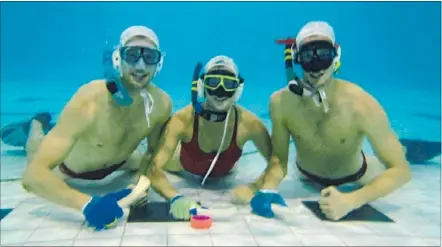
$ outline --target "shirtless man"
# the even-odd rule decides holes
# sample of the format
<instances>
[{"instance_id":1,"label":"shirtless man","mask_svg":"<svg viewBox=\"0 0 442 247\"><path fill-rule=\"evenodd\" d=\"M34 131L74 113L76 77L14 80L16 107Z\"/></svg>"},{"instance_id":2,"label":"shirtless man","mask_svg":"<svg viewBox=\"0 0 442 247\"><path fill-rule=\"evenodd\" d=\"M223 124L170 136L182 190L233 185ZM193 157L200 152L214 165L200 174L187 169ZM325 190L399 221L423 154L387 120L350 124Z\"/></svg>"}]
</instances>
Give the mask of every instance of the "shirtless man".
<instances>
[{"instance_id":1,"label":"shirtless man","mask_svg":"<svg viewBox=\"0 0 442 247\"><path fill-rule=\"evenodd\" d=\"M160 136L161 129L171 114L171 100L166 93L150 82L162 66L162 58L158 39L153 31L143 26L132 26L122 33L119 46L114 50L110 72L116 72L115 77L105 80L94 80L80 87L63 109L55 126L45 137L42 133L41 124L37 121L33 121L30 136L27 144L28 160L29 164L25 171L22 186L28 191L57 204L78 210L83 213L89 225L98 229L103 229L124 215L122 210L116 202L130 193L130 189L101 196L90 196L68 186L64 180L71 178L95 180L102 179L114 171L124 169L139 170L142 157L134 152L143 139L147 137L148 149L144 158L149 159L155 148Z\"/></svg>"},{"instance_id":2,"label":"shirtless man","mask_svg":"<svg viewBox=\"0 0 442 247\"><path fill-rule=\"evenodd\" d=\"M196 68L193 84L193 105L190 105L175 113L167 125L155 155L152 160L147 175L150 179L152 188L171 203L171 214L177 219L189 219L190 215L189 211L192 207L197 207L197 203L180 195L167 179L163 170L177 172L185 171L202 177L202 185L208 177L219 178L226 176L241 157L244 144L248 141L252 141L265 159L269 160L271 152L271 140L267 129L261 121L251 112L235 104L242 92L243 86L243 80L239 75L237 67L231 58L224 56L216 56L205 65L205 73L198 79L199 72ZM259 179L249 186L261 186L262 181ZM197 95L207 100L202 104L197 101ZM219 152L219 159L215 158Z\"/></svg>"},{"instance_id":3,"label":"shirtless man","mask_svg":"<svg viewBox=\"0 0 442 247\"><path fill-rule=\"evenodd\" d=\"M283 199L275 190L287 173L289 142L291 136L294 141L297 155L295 164L302 175L321 187L319 203L320 208L326 217L332 220L339 220L353 210L393 192L411 179L411 172L401 145L390 126L387 116L382 107L371 95L355 84L331 76L339 66L340 49L335 42L334 30L326 22L309 22L300 31L296 38L295 55L295 62L303 67L303 81L299 79L297 84L293 84L293 78L289 78L290 86L276 92L271 96L270 111L273 125L272 134L273 152L269 168L264 175L264 184L251 201L252 210L259 215L272 218L271 203L286 205ZM347 193L340 192L334 187L348 183L355 183L361 185L360 189ZM365 155L362 151L362 146L365 136L369 140L377 157Z\"/></svg>"}]
</instances>

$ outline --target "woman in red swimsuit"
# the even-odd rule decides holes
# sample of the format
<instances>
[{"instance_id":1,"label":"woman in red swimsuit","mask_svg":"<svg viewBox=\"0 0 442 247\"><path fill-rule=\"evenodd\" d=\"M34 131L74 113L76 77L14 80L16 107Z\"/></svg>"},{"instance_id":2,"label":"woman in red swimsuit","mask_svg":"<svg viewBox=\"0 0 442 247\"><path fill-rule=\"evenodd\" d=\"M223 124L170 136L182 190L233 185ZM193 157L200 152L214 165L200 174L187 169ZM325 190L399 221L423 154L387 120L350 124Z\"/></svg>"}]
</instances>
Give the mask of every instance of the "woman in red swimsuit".
<instances>
[{"instance_id":1,"label":"woman in red swimsuit","mask_svg":"<svg viewBox=\"0 0 442 247\"><path fill-rule=\"evenodd\" d=\"M242 155L242 148L247 141L252 141L265 159L269 159L271 152L271 139L267 129L261 120L251 112L235 104L241 95L243 87L243 80L239 75L237 67L231 58L224 56L216 56L206 64L203 75L199 76L199 67L196 71L193 86L193 104L187 106L174 114L167 125L156 153L152 160L147 175L150 179L153 189L171 202L171 213L175 218L188 219L189 214L188 210L196 205L193 201L187 199L180 195L167 179L163 170L177 172L184 171L201 176L203 185L208 177L222 177L230 172ZM197 97L206 99L203 103L196 102Z\"/></svg>"}]
</instances>

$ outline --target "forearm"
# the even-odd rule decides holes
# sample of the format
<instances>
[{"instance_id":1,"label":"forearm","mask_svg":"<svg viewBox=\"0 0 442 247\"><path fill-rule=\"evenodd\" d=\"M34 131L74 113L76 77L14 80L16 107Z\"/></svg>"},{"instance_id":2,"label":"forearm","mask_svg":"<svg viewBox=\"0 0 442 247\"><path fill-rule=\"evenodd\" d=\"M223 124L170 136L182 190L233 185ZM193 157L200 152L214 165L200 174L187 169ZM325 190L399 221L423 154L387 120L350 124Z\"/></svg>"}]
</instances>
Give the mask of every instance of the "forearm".
<instances>
[{"instance_id":1,"label":"forearm","mask_svg":"<svg viewBox=\"0 0 442 247\"><path fill-rule=\"evenodd\" d=\"M256 182L255 182L257 186L261 189L276 189L285 177L287 174L287 164L286 162L284 163L276 159L272 159L270 165ZM261 183L261 186L258 185Z\"/></svg>"},{"instance_id":2,"label":"forearm","mask_svg":"<svg viewBox=\"0 0 442 247\"><path fill-rule=\"evenodd\" d=\"M142 175L147 176L152 159L153 154L152 152L148 150L144 155L144 157L142 159L139 170L138 171L138 175L140 176Z\"/></svg>"},{"instance_id":3,"label":"forearm","mask_svg":"<svg viewBox=\"0 0 442 247\"><path fill-rule=\"evenodd\" d=\"M411 178L411 173L409 169L389 168L372 181L360 189L353 192L351 194L354 198L356 209L379 198L386 196L402 186L408 182Z\"/></svg>"},{"instance_id":4,"label":"forearm","mask_svg":"<svg viewBox=\"0 0 442 247\"><path fill-rule=\"evenodd\" d=\"M166 199L169 200L176 196L178 192L172 185L167 178L166 174L165 173L162 169L155 166L154 166L149 169L147 176L149 179L151 183L151 187L161 196Z\"/></svg>"},{"instance_id":5,"label":"forearm","mask_svg":"<svg viewBox=\"0 0 442 247\"><path fill-rule=\"evenodd\" d=\"M56 204L71 208L82 212L84 205L92 198L88 195L80 192L70 187L62 180L55 175L50 169L46 169L39 171L28 171L33 175L26 175L22 183L24 189L41 197Z\"/></svg>"}]
</instances>

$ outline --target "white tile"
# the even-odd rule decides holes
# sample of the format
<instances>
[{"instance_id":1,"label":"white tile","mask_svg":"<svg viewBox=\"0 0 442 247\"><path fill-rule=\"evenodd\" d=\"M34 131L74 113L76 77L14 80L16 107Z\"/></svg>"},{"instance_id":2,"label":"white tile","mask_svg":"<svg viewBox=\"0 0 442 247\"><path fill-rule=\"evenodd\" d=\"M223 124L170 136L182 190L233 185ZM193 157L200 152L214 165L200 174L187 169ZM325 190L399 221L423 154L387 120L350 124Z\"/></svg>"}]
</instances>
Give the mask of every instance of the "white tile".
<instances>
[{"instance_id":1,"label":"white tile","mask_svg":"<svg viewBox=\"0 0 442 247\"><path fill-rule=\"evenodd\" d=\"M42 223L43 219L42 217L37 217L30 215L18 215L16 214L12 215L11 212L8 216L1 220L0 225L2 231L5 230L30 229L34 229L36 228Z\"/></svg>"},{"instance_id":2,"label":"white tile","mask_svg":"<svg viewBox=\"0 0 442 247\"><path fill-rule=\"evenodd\" d=\"M73 239L71 240L66 240L54 241L50 241L32 242L27 242L22 246L72 246L72 245L74 241Z\"/></svg>"},{"instance_id":3,"label":"white tile","mask_svg":"<svg viewBox=\"0 0 442 247\"><path fill-rule=\"evenodd\" d=\"M290 230L294 233L301 234L330 234L331 230L321 221L315 218L310 217L310 216L303 215L299 215L297 216L296 216L295 220L289 222L289 226Z\"/></svg>"},{"instance_id":4,"label":"white tile","mask_svg":"<svg viewBox=\"0 0 442 247\"><path fill-rule=\"evenodd\" d=\"M252 235L246 234L212 234L212 241L214 246L257 246L257 243Z\"/></svg>"},{"instance_id":5,"label":"white tile","mask_svg":"<svg viewBox=\"0 0 442 247\"><path fill-rule=\"evenodd\" d=\"M412 236L413 234L402 226L396 223L367 223L365 224L364 224L368 229L376 235L379 236Z\"/></svg>"},{"instance_id":6,"label":"white tile","mask_svg":"<svg viewBox=\"0 0 442 247\"><path fill-rule=\"evenodd\" d=\"M427 238L437 237L441 238L441 227L442 226L431 223L431 221L426 221L429 223L423 224L417 224L419 223L413 224L408 224L403 226L409 231L412 232L415 236Z\"/></svg>"},{"instance_id":7,"label":"white tile","mask_svg":"<svg viewBox=\"0 0 442 247\"><path fill-rule=\"evenodd\" d=\"M305 245L312 246L312 245L317 246L341 246L345 245L341 240L341 239L334 235L330 234L313 234L315 235L309 234L303 234L295 233L296 237Z\"/></svg>"},{"instance_id":8,"label":"white tile","mask_svg":"<svg viewBox=\"0 0 442 247\"><path fill-rule=\"evenodd\" d=\"M46 217L40 226L41 227L80 227L84 224L85 220L84 221L84 216L77 212L70 210L57 207Z\"/></svg>"},{"instance_id":9,"label":"white tile","mask_svg":"<svg viewBox=\"0 0 442 247\"><path fill-rule=\"evenodd\" d=\"M330 229L332 233L340 236L343 235L373 235L374 233L369 229L363 225L355 223L347 222L332 222L326 224L329 229Z\"/></svg>"},{"instance_id":10,"label":"white tile","mask_svg":"<svg viewBox=\"0 0 442 247\"><path fill-rule=\"evenodd\" d=\"M190 222L169 222L168 225L168 231L167 229L168 234L182 234L186 235L191 234L209 234L210 230L208 229L195 229L191 227Z\"/></svg>"},{"instance_id":11,"label":"white tile","mask_svg":"<svg viewBox=\"0 0 442 247\"><path fill-rule=\"evenodd\" d=\"M139 222L135 222L133 223L127 223L125 227L124 235L128 236L131 235L158 235L167 234L167 223L161 223L151 222L145 223Z\"/></svg>"},{"instance_id":12,"label":"white tile","mask_svg":"<svg viewBox=\"0 0 442 247\"><path fill-rule=\"evenodd\" d=\"M266 236L258 235L254 235L254 237L256 241L259 246L303 246L303 243L293 234L279 234L277 235L264 235Z\"/></svg>"},{"instance_id":13,"label":"white tile","mask_svg":"<svg viewBox=\"0 0 442 247\"><path fill-rule=\"evenodd\" d=\"M0 232L1 238L0 236L1 244L1 245L18 244L20 244L26 242L29 237L30 237L34 230L3 230Z\"/></svg>"},{"instance_id":14,"label":"white tile","mask_svg":"<svg viewBox=\"0 0 442 247\"><path fill-rule=\"evenodd\" d=\"M167 246L167 235L149 235L145 236L124 236L123 238L120 246Z\"/></svg>"},{"instance_id":15,"label":"white tile","mask_svg":"<svg viewBox=\"0 0 442 247\"><path fill-rule=\"evenodd\" d=\"M424 240L431 246L441 246L441 238L425 238Z\"/></svg>"},{"instance_id":16,"label":"white tile","mask_svg":"<svg viewBox=\"0 0 442 247\"><path fill-rule=\"evenodd\" d=\"M265 235L284 234L288 234L292 233L290 230L289 226L281 222L271 219L252 219L245 217L246 221L251 233L254 235Z\"/></svg>"},{"instance_id":17,"label":"white tile","mask_svg":"<svg viewBox=\"0 0 442 247\"><path fill-rule=\"evenodd\" d=\"M77 238L78 239L101 238L113 238L120 237L123 235L124 229L124 225L119 225L115 227L108 229L98 231L90 227L85 226L81 228L81 230L78 235Z\"/></svg>"},{"instance_id":18,"label":"white tile","mask_svg":"<svg viewBox=\"0 0 442 247\"><path fill-rule=\"evenodd\" d=\"M379 237L373 236L365 236L361 235L357 236L352 236L346 235L348 236L341 236L340 238L346 245L353 246L377 246L384 245L379 241Z\"/></svg>"},{"instance_id":19,"label":"white tile","mask_svg":"<svg viewBox=\"0 0 442 247\"><path fill-rule=\"evenodd\" d=\"M378 240L377 245L388 246L428 246L428 243L422 239L414 237L379 237Z\"/></svg>"},{"instance_id":20,"label":"white tile","mask_svg":"<svg viewBox=\"0 0 442 247\"><path fill-rule=\"evenodd\" d=\"M235 221L233 222L213 222L212 226L210 229L210 233L215 234L244 234L250 234L250 231L248 226L245 221Z\"/></svg>"},{"instance_id":21,"label":"white tile","mask_svg":"<svg viewBox=\"0 0 442 247\"><path fill-rule=\"evenodd\" d=\"M76 239L74 242L73 246L120 246L121 240L123 239L119 238L95 238L91 239Z\"/></svg>"},{"instance_id":22,"label":"white tile","mask_svg":"<svg viewBox=\"0 0 442 247\"><path fill-rule=\"evenodd\" d=\"M191 235L168 235L167 245L170 246L212 246L212 241L211 236L207 234L208 235L197 235L199 236Z\"/></svg>"},{"instance_id":23,"label":"white tile","mask_svg":"<svg viewBox=\"0 0 442 247\"><path fill-rule=\"evenodd\" d=\"M28 240L30 242L46 241L67 240L74 239L78 234L80 230L80 228L54 228L51 227L47 228L38 228L36 229Z\"/></svg>"}]
</instances>

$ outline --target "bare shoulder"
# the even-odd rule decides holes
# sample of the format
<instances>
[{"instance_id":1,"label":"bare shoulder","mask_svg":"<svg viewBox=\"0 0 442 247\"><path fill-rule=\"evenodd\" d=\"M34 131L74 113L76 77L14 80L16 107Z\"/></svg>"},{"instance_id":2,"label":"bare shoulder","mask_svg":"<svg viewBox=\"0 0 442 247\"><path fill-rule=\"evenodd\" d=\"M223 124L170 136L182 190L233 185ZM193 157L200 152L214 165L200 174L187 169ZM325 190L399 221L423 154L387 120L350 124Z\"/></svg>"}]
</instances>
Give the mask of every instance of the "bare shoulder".
<instances>
[{"instance_id":1,"label":"bare shoulder","mask_svg":"<svg viewBox=\"0 0 442 247\"><path fill-rule=\"evenodd\" d=\"M386 114L382 106L378 100L372 95L361 87L354 83L348 81L340 80L338 81L339 88L339 94L343 96L347 99L352 102L354 112L356 113L357 119L364 121L368 119L374 119L385 118Z\"/></svg>"},{"instance_id":2,"label":"bare shoulder","mask_svg":"<svg viewBox=\"0 0 442 247\"><path fill-rule=\"evenodd\" d=\"M301 103L300 102L299 97L294 97L293 93L287 88L285 87L273 93L270 98L269 110L272 118L274 120L279 119L277 120L282 121L286 115L290 113L292 111L293 107L297 107L297 105Z\"/></svg>"},{"instance_id":3,"label":"bare shoulder","mask_svg":"<svg viewBox=\"0 0 442 247\"><path fill-rule=\"evenodd\" d=\"M99 107L99 106L103 100L107 100L108 95L106 86L104 80L93 80L81 86L74 94L68 102L65 107L63 111L68 110L78 113L85 117L92 119L97 115L95 114Z\"/></svg>"},{"instance_id":4,"label":"bare shoulder","mask_svg":"<svg viewBox=\"0 0 442 247\"><path fill-rule=\"evenodd\" d=\"M247 127L252 127L261 124L262 122L256 114L245 108L239 105L236 105L236 108L238 112L238 118L241 124L243 124Z\"/></svg>"},{"instance_id":5,"label":"bare shoulder","mask_svg":"<svg viewBox=\"0 0 442 247\"><path fill-rule=\"evenodd\" d=\"M194 110L192 105L190 104L175 112L172 117L170 123L176 128L185 129L185 127L190 126L192 126L193 118L194 114Z\"/></svg>"},{"instance_id":6,"label":"bare shoulder","mask_svg":"<svg viewBox=\"0 0 442 247\"><path fill-rule=\"evenodd\" d=\"M104 81L94 80L83 85L78 89L66 104L60 114L58 121L54 128L55 133L62 132L69 133L74 132L78 134L82 132L92 125L97 116L101 102L107 94L105 94L107 91Z\"/></svg>"},{"instance_id":7,"label":"bare shoulder","mask_svg":"<svg viewBox=\"0 0 442 247\"><path fill-rule=\"evenodd\" d=\"M155 104L161 105L161 108L164 110L171 111L172 107L172 100L170 96L167 92L155 85L153 85L152 95L155 101Z\"/></svg>"}]
</instances>

